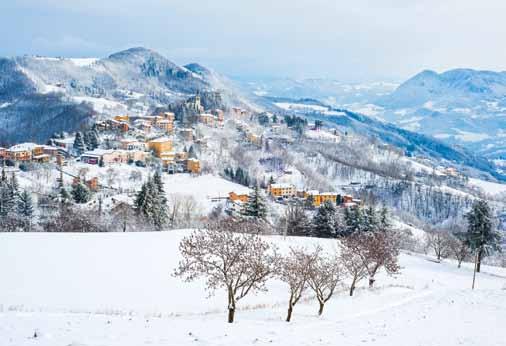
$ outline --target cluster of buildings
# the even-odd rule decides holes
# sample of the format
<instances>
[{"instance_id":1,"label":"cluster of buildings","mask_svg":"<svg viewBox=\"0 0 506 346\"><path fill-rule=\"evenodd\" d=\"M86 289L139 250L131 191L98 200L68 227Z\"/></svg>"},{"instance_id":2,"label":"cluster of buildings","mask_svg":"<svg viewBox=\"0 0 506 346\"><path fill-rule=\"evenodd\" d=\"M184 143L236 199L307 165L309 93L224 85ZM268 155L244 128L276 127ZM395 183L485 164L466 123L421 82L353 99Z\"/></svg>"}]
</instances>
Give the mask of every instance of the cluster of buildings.
<instances>
[{"instance_id":1,"label":"cluster of buildings","mask_svg":"<svg viewBox=\"0 0 506 346\"><path fill-rule=\"evenodd\" d=\"M304 200L310 202L311 206L318 207L326 202L330 202L336 205L347 207L352 207L361 204L360 199L355 199L350 195L343 195L333 192L321 192L317 190L298 190L293 184L283 183L271 184L268 187L268 192L273 199L280 201L294 199Z\"/></svg>"},{"instance_id":2,"label":"cluster of buildings","mask_svg":"<svg viewBox=\"0 0 506 346\"><path fill-rule=\"evenodd\" d=\"M29 161L42 163L51 161L51 159L64 154L64 150L56 146L44 145L33 143L21 143L8 148L4 148L0 147L0 158L3 160L8 160L20 162L29 162Z\"/></svg>"},{"instance_id":3,"label":"cluster of buildings","mask_svg":"<svg viewBox=\"0 0 506 346\"><path fill-rule=\"evenodd\" d=\"M247 142L258 147L262 147L262 144L264 139L262 135L257 134L250 128L248 124L242 121L235 121L236 129L242 133Z\"/></svg>"}]
</instances>

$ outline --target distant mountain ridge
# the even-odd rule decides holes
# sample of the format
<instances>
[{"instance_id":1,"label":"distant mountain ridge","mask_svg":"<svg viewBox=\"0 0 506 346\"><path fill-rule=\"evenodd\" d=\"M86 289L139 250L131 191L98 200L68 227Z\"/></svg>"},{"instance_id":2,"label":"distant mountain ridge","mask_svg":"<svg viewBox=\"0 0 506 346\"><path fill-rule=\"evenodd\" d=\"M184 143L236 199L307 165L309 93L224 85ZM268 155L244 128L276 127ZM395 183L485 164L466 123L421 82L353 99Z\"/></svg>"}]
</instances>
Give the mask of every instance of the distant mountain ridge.
<instances>
[{"instance_id":1,"label":"distant mountain ridge","mask_svg":"<svg viewBox=\"0 0 506 346\"><path fill-rule=\"evenodd\" d=\"M469 69L455 69L439 74L433 71L423 71L400 85L394 92L379 99L375 103L384 109L379 115L384 119L406 129L419 132L436 137L449 143L460 144L478 153L490 158L506 158L506 72L480 71Z\"/></svg>"},{"instance_id":2,"label":"distant mountain ridge","mask_svg":"<svg viewBox=\"0 0 506 346\"><path fill-rule=\"evenodd\" d=\"M0 141L5 143L28 140L35 141L43 141L56 131L74 131L87 124L93 117L126 112L144 114L150 110L188 97L200 91L220 90L225 95L224 99L243 104L248 102L247 98L242 97L231 81L209 69L197 64L179 66L153 50L137 47L112 54L104 59L78 59L29 56L0 59ZM27 129L26 124L32 125Z\"/></svg>"}]
</instances>

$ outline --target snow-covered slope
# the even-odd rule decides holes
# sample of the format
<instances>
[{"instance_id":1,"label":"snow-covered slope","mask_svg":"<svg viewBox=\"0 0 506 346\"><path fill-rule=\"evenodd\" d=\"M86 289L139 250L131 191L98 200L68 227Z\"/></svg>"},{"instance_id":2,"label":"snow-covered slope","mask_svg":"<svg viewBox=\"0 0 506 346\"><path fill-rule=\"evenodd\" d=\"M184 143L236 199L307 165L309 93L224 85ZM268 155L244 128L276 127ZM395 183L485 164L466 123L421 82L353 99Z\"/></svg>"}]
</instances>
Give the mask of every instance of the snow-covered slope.
<instances>
[{"instance_id":1,"label":"snow-covered slope","mask_svg":"<svg viewBox=\"0 0 506 346\"><path fill-rule=\"evenodd\" d=\"M375 102L386 109L381 113L384 118L410 130L416 130L426 134L432 135L452 143L457 143L478 151L492 158L500 158L506 148L504 141L504 130L506 126L506 72L479 71L468 69L456 69L439 74L433 71L423 71L399 86L394 92L379 99Z\"/></svg>"},{"instance_id":2,"label":"snow-covered slope","mask_svg":"<svg viewBox=\"0 0 506 346\"><path fill-rule=\"evenodd\" d=\"M112 346L169 345L350 345L367 344L395 346L414 345L503 345L504 337L499 323L506 318L506 270L488 267L477 278L477 290L470 291L472 272L470 264L459 270L454 263L438 264L427 258L405 254L401 256L402 274L395 278L379 277L377 289L369 290L362 284L353 298L349 297L344 288L329 302L323 317L317 318L317 302L308 295L295 309L291 324L282 321L286 311L287 290L283 283L271 280L268 292L244 298L237 314L237 323L230 325L225 322L226 299L221 291L207 300L203 282L185 283L171 276L179 257L177 247L181 238L190 231L189 230L151 233L65 234L2 234L0 238L0 271L2 278L0 289L0 345L36 345L47 346L61 345ZM267 237L285 250L289 245L319 243L331 252L336 246L335 241L298 238Z\"/></svg>"},{"instance_id":3,"label":"snow-covered slope","mask_svg":"<svg viewBox=\"0 0 506 346\"><path fill-rule=\"evenodd\" d=\"M0 58L0 122L0 133L3 141L19 141L32 140L45 141L52 133L63 130L72 131L77 129L93 116L115 115L127 112L133 114L139 113L143 114L151 108L167 107L169 103L186 98L198 92L221 90L231 99L240 99L240 105L248 102L244 96L234 98L237 92L224 77L215 72L203 73L196 73L187 68L175 64L157 52L145 48L139 47L119 52L102 59L90 59L49 58L34 56L26 56L9 59ZM80 115L77 120L71 116L76 113ZM34 130L26 124L35 123Z\"/></svg>"}]
</instances>

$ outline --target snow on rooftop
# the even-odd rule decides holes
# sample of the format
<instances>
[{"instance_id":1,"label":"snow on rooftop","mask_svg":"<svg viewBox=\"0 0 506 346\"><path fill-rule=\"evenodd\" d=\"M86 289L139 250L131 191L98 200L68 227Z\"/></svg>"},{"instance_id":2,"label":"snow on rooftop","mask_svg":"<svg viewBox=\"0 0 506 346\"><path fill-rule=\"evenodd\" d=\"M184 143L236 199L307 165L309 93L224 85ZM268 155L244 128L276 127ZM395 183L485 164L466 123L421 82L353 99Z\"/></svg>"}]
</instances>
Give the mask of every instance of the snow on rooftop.
<instances>
[{"instance_id":1,"label":"snow on rooftop","mask_svg":"<svg viewBox=\"0 0 506 346\"><path fill-rule=\"evenodd\" d=\"M41 147L40 146L39 144L27 142L28 143L21 143L10 147L9 150L10 151L14 152L15 151L31 151L37 147Z\"/></svg>"}]
</instances>

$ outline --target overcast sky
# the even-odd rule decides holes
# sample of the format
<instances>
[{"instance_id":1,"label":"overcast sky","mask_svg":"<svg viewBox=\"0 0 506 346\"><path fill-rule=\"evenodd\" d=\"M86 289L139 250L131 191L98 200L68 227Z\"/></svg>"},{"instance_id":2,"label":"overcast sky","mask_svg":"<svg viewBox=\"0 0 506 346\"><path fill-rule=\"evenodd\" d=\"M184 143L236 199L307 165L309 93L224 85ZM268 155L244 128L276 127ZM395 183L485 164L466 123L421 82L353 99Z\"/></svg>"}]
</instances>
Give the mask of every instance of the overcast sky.
<instances>
[{"instance_id":1,"label":"overcast sky","mask_svg":"<svg viewBox=\"0 0 506 346\"><path fill-rule=\"evenodd\" d=\"M258 77L331 78L349 82L385 80L400 81L424 69L444 70L459 67L506 71L506 0L500 0L304 0L0 0L0 55L8 56L28 54L77 57L103 57L119 50L135 46L144 46L158 51L177 63L199 62L229 76Z\"/></svg>"}]
</instances>

